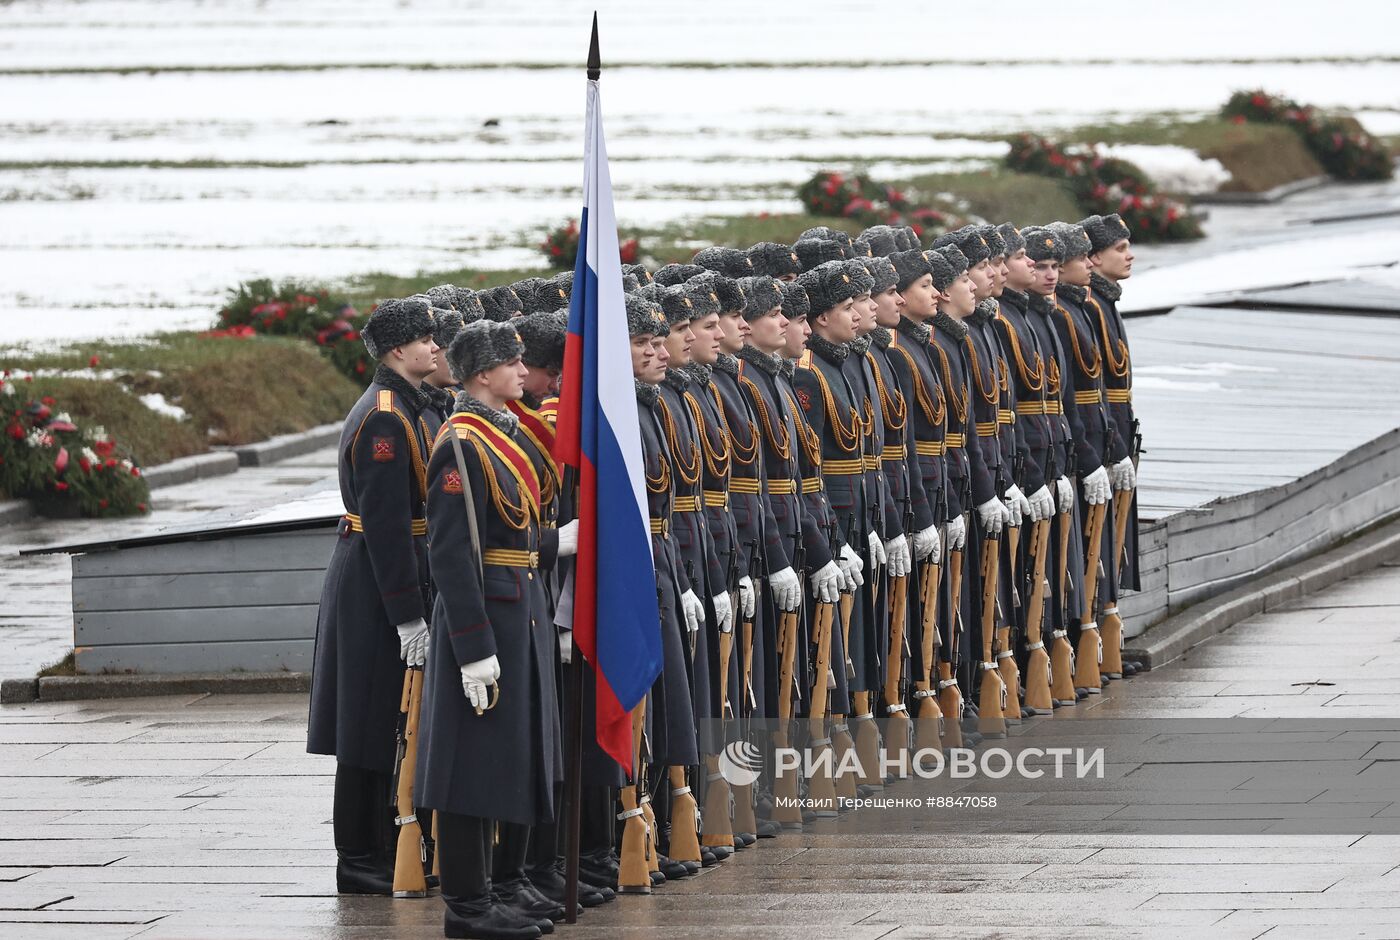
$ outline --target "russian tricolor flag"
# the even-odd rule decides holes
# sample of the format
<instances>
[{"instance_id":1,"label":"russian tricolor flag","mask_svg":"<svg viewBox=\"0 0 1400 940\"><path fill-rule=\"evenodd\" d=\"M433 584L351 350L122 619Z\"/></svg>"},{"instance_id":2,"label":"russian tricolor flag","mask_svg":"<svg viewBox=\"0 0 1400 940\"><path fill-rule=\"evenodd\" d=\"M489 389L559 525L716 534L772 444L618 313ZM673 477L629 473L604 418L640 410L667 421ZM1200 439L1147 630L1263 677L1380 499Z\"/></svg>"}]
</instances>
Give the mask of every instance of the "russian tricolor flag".
<instances>
[{"instance_id":1,"label":"russian tricolor flag","mask_svg":"<svg viewBox=\"0 0 1400 940\"><path fill-rule=\"evenodd\" d=\"M572 621L574 650L582 654L596 676L597 741L625 770L632 771L631 710L642 701L662 669L662 650L640 436L623 293L620 258L597 80L587 81L584 200L558 413L555 457L577 470L579 487L577 556L573 573Z\"/></svg>"}]
</instances>

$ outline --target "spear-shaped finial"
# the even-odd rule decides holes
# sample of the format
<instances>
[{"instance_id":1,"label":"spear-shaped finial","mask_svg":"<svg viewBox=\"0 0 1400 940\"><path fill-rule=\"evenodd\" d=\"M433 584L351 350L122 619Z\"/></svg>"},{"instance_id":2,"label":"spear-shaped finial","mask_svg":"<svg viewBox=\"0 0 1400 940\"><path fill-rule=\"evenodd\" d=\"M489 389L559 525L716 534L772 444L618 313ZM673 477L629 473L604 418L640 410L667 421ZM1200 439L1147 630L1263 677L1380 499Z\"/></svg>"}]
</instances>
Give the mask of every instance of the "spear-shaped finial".
<instances>
[{"instance_id":1,"label":"spear-shaped finial","mask_svg":"<svg viewBox=\"0 0 1400 940\"><path fill-rule=\"evenodd\" d=\"M597 12L593 13L592 31L587 63L587 80L599 80L601 67L599 48Z\"/></svg>"}]
</instances>

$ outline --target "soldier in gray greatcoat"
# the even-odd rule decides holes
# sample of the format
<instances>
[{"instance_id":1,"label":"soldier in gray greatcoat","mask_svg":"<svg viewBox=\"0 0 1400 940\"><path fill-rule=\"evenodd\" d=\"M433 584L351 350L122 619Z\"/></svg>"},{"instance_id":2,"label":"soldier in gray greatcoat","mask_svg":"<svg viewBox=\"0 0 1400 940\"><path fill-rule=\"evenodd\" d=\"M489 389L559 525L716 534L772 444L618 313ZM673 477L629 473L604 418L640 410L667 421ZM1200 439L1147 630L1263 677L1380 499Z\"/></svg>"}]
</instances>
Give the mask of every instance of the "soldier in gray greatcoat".
<instances>
[{"instance_id":1,"label":"soldier in gray greatcoat","mask_svg":"<svg viewBox=\"0 0 1400 940\"><path fill-rule=\"evenodd\" d=\"M380 361L373 380L346 418L339 445L339 481L346 511L324 583L317 624L308 733L308 752L337 757L333 816L338 890L344 893L392 894L392 862L388 850L392 816L389 790L395 756L395 734L406 663L421 665L426 647L428 582L423 470L436 419L422 381L436 369L438 352L430 307L420 300L389 300L378 305L361 333L369 354Z\"/></svg>"},{"instance_id":2,"label":"soldier in gray greatcoat","mask_svg":"<svg viewBox=\"0 0 1400 940\"><path fill-rule=\"evenodd\" d=\"M540 893L524 874L530 826L553 818L555 784L563 777L555 667L558 647L542 572L561 554L573 554L577 541L572 529L548 530L540 527L540 486L536 470L514 437L518 419L504 405L523 392L522 346L513 324L482 320L464 327L448 351L454 374L462 384L452 416L439 434L427 474L432 566L438 593L433 612L435 639L428 660L415 803L438 811L441 893L446 904L445 931L448 937L534 938L564 915L564 909Z\"/></svg>"}]
</instances>

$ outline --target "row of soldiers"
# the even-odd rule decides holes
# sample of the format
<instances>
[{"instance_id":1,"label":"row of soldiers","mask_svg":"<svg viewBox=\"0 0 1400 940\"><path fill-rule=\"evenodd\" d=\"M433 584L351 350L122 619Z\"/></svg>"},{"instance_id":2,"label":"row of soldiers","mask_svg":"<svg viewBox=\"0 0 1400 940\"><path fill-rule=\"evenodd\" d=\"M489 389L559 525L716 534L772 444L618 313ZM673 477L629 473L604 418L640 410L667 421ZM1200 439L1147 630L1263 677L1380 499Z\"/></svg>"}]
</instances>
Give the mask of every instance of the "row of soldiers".
<instances>
[{"instance_id":1,"label":"row of soldiers","mask_svg":"<svg viewBox=\"0 0 1400 940\"><path fill-rule=\"evenodd\" d=\"M1136 454L1130 355L1116 302L1133 263L1129 229L1112 214L1041 227L969 226L922 246L912 229L876 225L856 238L825 226L806 231L795 244L703 249L690 264L624 268L625 301L655 567L637 586L657 594L664 665L651 693L635 713L632 775L588 742L584 750L580 903L587 907L689 875L811 817L836 814L839 798L874 793L908 772L908 749L971 746L1032 716L1071 706L1137 669L1122 658L1118 590L1136 588ZM334 824L341 892L393 894L395 834L410 826L435 853L449 936L527 938L550 932L566 912L560 809L564 667L573 658L570 634L554 624L577 535L570 484L551 453L572 279L568 274L478 292L450 286L378 305L361 334L379 369L344 424L339 473L345 509L318 616L308 750L337 757ZM805 747L822 769L802 780L763 761L759 775L725 773L736 743Z\"/></svg>"}]
</instances>

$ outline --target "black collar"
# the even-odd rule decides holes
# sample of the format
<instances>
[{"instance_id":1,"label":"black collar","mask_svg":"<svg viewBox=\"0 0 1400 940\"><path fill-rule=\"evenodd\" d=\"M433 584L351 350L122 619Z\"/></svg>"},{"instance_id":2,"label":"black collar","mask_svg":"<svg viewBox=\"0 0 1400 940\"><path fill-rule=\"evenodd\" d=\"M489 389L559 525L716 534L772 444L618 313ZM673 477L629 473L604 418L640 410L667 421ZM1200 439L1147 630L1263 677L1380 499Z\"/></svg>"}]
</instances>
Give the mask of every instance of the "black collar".
<instances>
[{"instance_id":1,"label":"black collar","mask_svg":"<svg viewBox=\"0 0 1400 940\"><path fill-rule=\"evenodd\" d=\"M1023 313L1027 310L1029 300L1026 293L1010 288L1004 288L1001 297L1001 301Z\"/></svg>"},{"instance_id":2,"label":"black collar","mask_svg":"<svg viewBox=\"0 0 1400 940\"><path fill-rule=\"evenodd\" d=\"M1090 286L1094 293L1108 302L1116 304L1122 295L1122 288L1120 284L1111 281L1094 270L1091 274L1091 281Z\"/></svg>"},{"instance_id":3,"label":"black collar","mask_svg":"<svg viewBox=\"0 0 1400 940\"><path fill-rule=\"evenodd\" d=\"M731 376L737 376L739 371L739 359L733 355L721 353L718 357L714 366L715 370Z\"/></svg>"},{"instance_id":4,"label":"black collar","mask_svg":"<svg viewBox=\"0 0 1400 940\"><path fill-rule=\"evenodd\" d=\"M890 329L878 326L868 334L872 344L879 349L886 350L890 347L893 338Z\"/></svg>"},{"instance_id":5,"label":"black collar","mask_svg":"<svg viewBox=\"0 0 1400 940\"><path fill-rule=\"evenodd\" d=\"M1027 309L1043 315L1048 316L1053 313L1055 304L1053 300L1048 296L1037 293L1029 293L1028 299Z\"/></svg>"},{"instance_id":6,"label":"black collar","mask_svg":"<svg viewBox=\"0 0 1400 940\"><path fill-rule=\"evenodd\" d=\"M503 432L509 435L513 435L518 427L518 418L508 410L497 410L488 406L465 391L457 392L454 402L454 411L464 412L476 415L486 419Z\"/></svg>"},{"instance_id":7,"label":"black collar","mask_svg":"<svg viewBox=\"0 0 1400 940\"><path fill-rule=\"evenodd\" d=\"M1083 307L1087 294L1087 288L1081 286L1066 284L1059 284L1056 289L1057 296L1063 299L1067 299L1072 301L1078 306Z\"/></svg>"},{"instance_id":8,"label":"black collar","mask_svg":"<svg viewBox=\"0 0 1400 940\"><path fill-rule=\"evenodd\" d=\"M376 368L373 378L374 382L393 391L402 397L409 406L415 416L433 401L431 393L422 385L416 388L399 374L381 363Z\"/></svg>"},{"instance_id":9,"label":"black collar","mask_svg":"<svg viewBox=\"0 0 1400 940\"><path fill-rule=\"evenodd\" d=\"M996 301L990 297L978 303L970 319L974 322L980 324L990 323L995 318L999 311L999 307Z\"/></svg>"},{"instance_id":10,"label":"black collar","mask_svg":"<svg viewBox=\"0 0 1400 940\"><path fill-rule=\"evenodd\" d=\"M635 391L638 402L649 407L654 406L659 398L659 386L648 384L634 378Z\"/></svg>"},{"instance_id":11,"label":"black collar","mask_svg":"<svg viewBox=\"0 0 1400 940\"><path fill-rule=\"evenodd\" d=\"M845 361L850 352L850 348L845 345L832 343L814 332L807 340L807 345L810 350L832 364L839 366Z\"/></svg>"},{"instance_id":12,"label":"black collar","mask_svg":"<svg viewBox=\"0 0 1400 940\"><path fill-rule=\"evenodd\" d=\"M897 330L902 334L912 339L918 344L927 344L931 338L932 330L928 322L917 322L910 318L902 315Z\"/></svg>"},{"instance_id":13,"label":"black collar","mask_svg":"<svg viewBox=\"0 0 1400 940\"><path fill-rule=\"evenodd\" d=\"M683 394L687 391L691 383L691 378L684 367L679 367L666 370L665 383L678 393Z\"/></svg>"},{"instance_id":14,"label":"black collar","mask_svg":"<svg viewBox=\"0 0 1400 940\"><path fill-rule=\"evenodd\" d=\"M934 327L960 342L968 336L968 329L965 324L940 310L932 320Z\"/></svg>"},{"instance_id":15,"label":"black collar","mask_svg":"<svg viewBox=\"0 0 1400 940\"><path fill-rule=\"evenodd\" d=\"M779 373L781 360L777 356L766 353L751 345L746 345L737 353L737 358L754 366L771 376L775 376Z\"/></svg>"}]
</instances>

